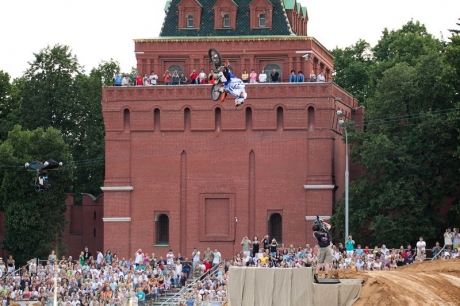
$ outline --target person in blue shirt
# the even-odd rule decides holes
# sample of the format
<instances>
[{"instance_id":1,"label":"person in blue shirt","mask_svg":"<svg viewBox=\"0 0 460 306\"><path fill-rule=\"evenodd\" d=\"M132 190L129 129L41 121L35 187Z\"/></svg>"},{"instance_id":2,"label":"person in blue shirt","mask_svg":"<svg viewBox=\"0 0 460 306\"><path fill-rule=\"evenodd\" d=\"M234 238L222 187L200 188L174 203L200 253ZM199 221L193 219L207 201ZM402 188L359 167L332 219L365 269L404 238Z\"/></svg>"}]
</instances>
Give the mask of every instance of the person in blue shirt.
<instances>
[{"instance_id":1,"label":"person in blue shirt","mask_svg":"<svg viewBox=\"0 0 460 306\"><path fill-rule=\"evenodd\" d=\"M139 286L137 289L136 296L138 299L138 305L140 306L144 306L145 304L145 299L146 295L145 294L141 289Z\"/></svg>"},{"instance_id":2,"label":"person in blue shirt","mask_svg":"<svg viewBox=\"0 0 460 306\"><path fill-rule=\"evenodd\" d=\"M122 86L122 81L123 77L122 76L120 73L121 72L117 72L115 76L113 78L115 85L116 86Z\"/></svg>"},{"instance_id":3,"label":"person in blue shirt","mask_svg":"<svg viewBox=\"0 0 460 306\"><path fill-rule=\"evenodd\" d=\"M305 76L304 76L302 71L298 71L297 78L297 82L305 82Z\"/></svg>"},{"instance_id":4,"label":"person in blue shirt","mask_svg":"<svg viewBox=\"0 0 460 306\"><path fill-rule=\"evenodd\" d=\"M290 78L290 82L297 82L297 76L295 70L291 70Z\"/></svg>"}]
</instances>

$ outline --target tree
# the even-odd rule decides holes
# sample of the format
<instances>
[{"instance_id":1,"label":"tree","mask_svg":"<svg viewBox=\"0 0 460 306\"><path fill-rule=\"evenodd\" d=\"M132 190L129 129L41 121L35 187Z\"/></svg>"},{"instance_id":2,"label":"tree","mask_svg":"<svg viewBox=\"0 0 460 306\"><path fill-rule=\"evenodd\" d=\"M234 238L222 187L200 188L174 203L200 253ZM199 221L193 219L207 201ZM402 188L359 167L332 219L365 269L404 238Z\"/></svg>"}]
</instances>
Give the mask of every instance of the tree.
<instances>
[{"instance_id":1,"label":"tree","mask_svg":"<svg viewBox=\"0 0 460 306\"><path fill-rule=\"evenodd\" d=\"M363 105L365 105L368 93L370 66L372 63L372 55L369 43L363 40L359 40L355 45L342 49L337 48L332 51L334 58L334 68L336 75L333 80L340 86L353 95Z\"/></svg>"},{"instance_id":2,"label":"tree","mask_svg":"<svg viewBox=\"0 0 460 306\"><path fill-rule=\"evenodd\" d=\"M460 34L460 30L458 29L449 29L450 32L454 34ZM460 23L455 23L459 26L460 26ZM460 18L459 19L460 21Z\"/></svg>"},{"instance_id":3,"label":"tree","mask_svg":"<svg viewBox=\"0 0 460 306\"><path fill-rule=\"evenodd\" d=\"M58 130L50 127L46 130L39 128L32 131L22 130L20 126L15 126L13 130L9 132L8 139L0 145L0 164L4 165L0 170L1 187L0 192L0 208L4 212L6 233L5 237L6 247L9 253L13 255L17 261L23 263L32 258L47 256L52 248L59 249L62 235L66 222L63 216L66 211L66 193L71 183L72 175L72 167L50 173L50 182L53 186L49 191L35 192L34 187L36 173L28 171L24 168L24 164L35 160L44 161L51 158L66 163L72 163L71 155L68 146L64 141Z\"/></svg>"},{"instance_id":4,"label":"tree","mask_svg":"<svg viewBox=\"0 0 460 306\"><path fill-rule=\"evenodd\" d=\"M18 89L21 79L17 80L11 84L10 77L6 72L0 71L0 127L1 125L0 134L0 140L6 140L8 131L12 129L17 120L19 114L18 95Z\"/></svg>"},{"instance_id":5,"label":"tree","mask_svg":"<svg viewBox=\"0 0 460 306\"><path fill-rule=\"evenodd\" d=\"M353 162L366 168L367 172L350 185L349 200L351 232L360 243L386 244L395 247L402 244L413 243L420 235L428 239L435 239L447 223L440 212L450 202L458 202L458 186L460 179L458 172L460 161L455 155L457 148L457 140L460 135L458 121L452 118L454 96L451 89L456 86L455 80L448 82L442 78L448 72L451 77L455 76L452 64L447 61L449 52L456 54L454 50L443 50L443 45L428 34L416 32L424 28L411 22L400 30L385 34L374 51L376 64L371 67L371 81L375 83L366 105L366 121L364 130L356 128L351 124L348 129L351 146L351 155ZM343 220L343 202L337 202L334 213L336 237L342 237L343 224L337 220ZM409 47L420 46L412 51ZM454 61L455 56L451 56L450 62Z\"/></svg>"}]
</instances>

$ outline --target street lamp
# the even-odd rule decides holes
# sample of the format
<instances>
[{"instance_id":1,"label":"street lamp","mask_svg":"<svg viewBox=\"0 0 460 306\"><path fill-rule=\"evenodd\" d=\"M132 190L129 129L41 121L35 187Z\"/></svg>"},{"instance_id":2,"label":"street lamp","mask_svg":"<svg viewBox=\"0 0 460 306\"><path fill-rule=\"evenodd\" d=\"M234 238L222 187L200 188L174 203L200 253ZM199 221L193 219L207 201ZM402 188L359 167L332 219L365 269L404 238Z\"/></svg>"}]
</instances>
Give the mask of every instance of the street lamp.
<instances>
[{"instance_id":1,"label":"street lamp","mask_svg":"<svg viewBox=\"0 0 460 306\"><path fill-rule=\"evenodd\" d=\"M340 119L338 122L339 125L343 127L345 134L346 153L345 170L345 242L348 238L349 234L349 195L348 197L349 191L349 176L348 155L348 145L347 128L344 120ZM339 118L343 118L343 114L341 110L337 110L337 115Z\"/></svg>"}]
</instances>

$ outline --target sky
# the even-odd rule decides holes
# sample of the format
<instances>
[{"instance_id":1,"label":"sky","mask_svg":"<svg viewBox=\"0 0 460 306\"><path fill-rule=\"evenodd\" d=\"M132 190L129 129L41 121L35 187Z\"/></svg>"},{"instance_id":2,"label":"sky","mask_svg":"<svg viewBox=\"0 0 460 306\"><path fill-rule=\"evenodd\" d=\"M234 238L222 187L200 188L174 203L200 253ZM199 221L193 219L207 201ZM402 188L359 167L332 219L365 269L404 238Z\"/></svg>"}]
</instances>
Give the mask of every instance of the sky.
<instances>
[{"instance_id":1,"label":"sky","mask_svg":"<svg viewBox=\"0 0 460 306\"><path fill-rule=\"evenodd\" d=\"M48 46L59 44L69 46L87 73L102 61L113 59L120 62L122 71L130 71L136 64L133 39L158 37L165 15L164 8L166 0L123 1L119 0L81 0L77 1L59 0L0 0L0 69L9 74L13 78L20 77L34 58L33 54ZM460 29L456 24L460 16L460 0L431 1L425 0L355 0L351 1L337 0L300 0L301 4L307 8L309 18L308 27L308 35L314 37L328 49L343 48L354 44L360 39L364 39L374 46L378 41L384 28L397 29L412 19L426 25L428 32L439 38L444 37L445 41L451 36L447 29Z\"/></svg>"}]
</instances>

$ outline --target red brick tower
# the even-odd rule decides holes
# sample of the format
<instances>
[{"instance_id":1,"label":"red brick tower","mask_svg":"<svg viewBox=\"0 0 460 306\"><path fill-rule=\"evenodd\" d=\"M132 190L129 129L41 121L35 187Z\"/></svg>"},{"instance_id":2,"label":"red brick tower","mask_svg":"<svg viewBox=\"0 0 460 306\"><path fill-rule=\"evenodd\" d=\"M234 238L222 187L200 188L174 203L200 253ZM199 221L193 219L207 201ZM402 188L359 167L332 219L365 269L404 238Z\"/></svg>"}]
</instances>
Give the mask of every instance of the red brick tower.
<instances>
[{"instance_id":1,"label":"red brick tower","mask_svg":"<svg viewBox=\"0 0 460 306\"><path fill-rule=\"evenodd\" d=\"M155 70L160 77L166 69L182 70L188 76L192 69L211 69L206 52L211 46L219 49L225 59L229 59L235 75L239 76L244 69L257 71L278 69L284 83L247 84L248 98L242 108L235 108L232 98L222 104L210 100L209 85L118 87L104 87L102 102L106 133L106 176L104 186L104 248L125 257L131 257L138 248L164 256L169 249L189 257L194 246L202 250L208 246L219 249L226 258L241 250L240 243L243 236L257 236L261 239L266 233L287 245L313 243L310 218L317 215L331 216L333 204L342 194L345 156L336 110L341 109L347 118L361 122L362 116L356 100L331 82L313 83L286 83L291 69L318 73L322 70L330 82L333 58L330 53L313 38L307 36L307 11L293 0L173 0L167 2L165 22L159 38L134 41L139 73L143 74Z\"/></svg>"}]
</instances>

